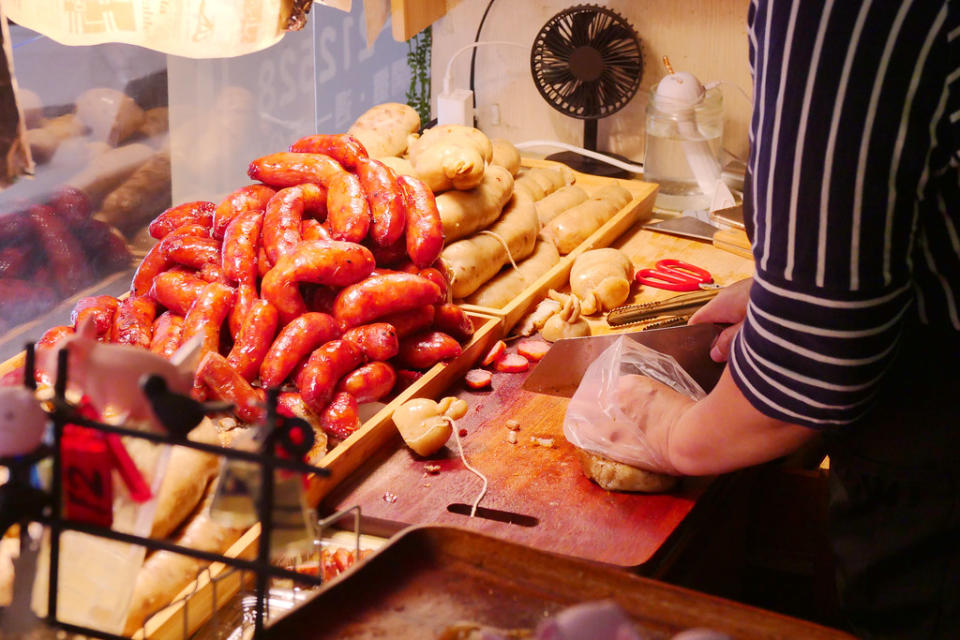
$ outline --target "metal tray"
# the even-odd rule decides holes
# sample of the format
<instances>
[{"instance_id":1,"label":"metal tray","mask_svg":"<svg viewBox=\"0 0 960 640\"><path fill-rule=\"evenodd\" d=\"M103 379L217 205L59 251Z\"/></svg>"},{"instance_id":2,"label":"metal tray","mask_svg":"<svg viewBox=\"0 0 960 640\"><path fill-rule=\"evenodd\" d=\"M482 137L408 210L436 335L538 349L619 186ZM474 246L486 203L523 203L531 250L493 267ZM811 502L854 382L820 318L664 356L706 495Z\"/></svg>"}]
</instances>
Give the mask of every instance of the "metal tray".
<instances>
[{"instance_id":1,"label":"metal tray","mask_svg":"<svg viewBox=\"0 0 960 640\"><path fill-rule=\"evenodd\" d=\"M264 636L269 639L382 638L425 640L438 637L447 626L465 621L506 629L533 628L544 618L574 603L611 598L629 613L646 639L662 639L688 628L704 627L727 633L734 638L761 638L850 639L849 635L833 629L647 579L611 567L548 553L453 527L419 527L406 530L376 554L268 627Z\"/></svg>"}]
</instances>

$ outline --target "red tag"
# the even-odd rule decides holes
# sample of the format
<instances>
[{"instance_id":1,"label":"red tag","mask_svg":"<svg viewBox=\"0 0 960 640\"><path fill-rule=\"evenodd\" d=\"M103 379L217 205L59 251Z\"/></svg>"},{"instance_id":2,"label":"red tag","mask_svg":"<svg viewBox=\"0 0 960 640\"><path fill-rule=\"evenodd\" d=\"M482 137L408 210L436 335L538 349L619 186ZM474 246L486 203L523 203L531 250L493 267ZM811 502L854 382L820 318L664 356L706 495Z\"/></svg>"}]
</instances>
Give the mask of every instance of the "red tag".
<instances>
[{"instance_id":1,"label":"red tag","mask_svg":"<svg viewBox=\"0 0 960 640\"><path fill-rule=\"evenodd\" d=\"M113 458L104 439L86 429L72 425L66 425L62 439L61 456L63 473L64 505L64 514L69 519L107 527L112 526L113 504L113 490L111 472L113 465Z\"/></svg>"}]
</instances>

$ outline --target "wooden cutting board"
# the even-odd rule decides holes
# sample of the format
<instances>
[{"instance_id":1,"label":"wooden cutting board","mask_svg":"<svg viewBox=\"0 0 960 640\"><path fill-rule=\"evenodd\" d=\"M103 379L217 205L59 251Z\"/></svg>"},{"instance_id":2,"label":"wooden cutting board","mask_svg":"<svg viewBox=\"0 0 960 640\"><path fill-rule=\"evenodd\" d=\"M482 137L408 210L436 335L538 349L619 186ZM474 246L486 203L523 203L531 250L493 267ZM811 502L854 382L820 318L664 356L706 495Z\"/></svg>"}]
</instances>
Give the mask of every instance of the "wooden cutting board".
<instances>
[{"instance_id":1,"label":"wooden cutting board","mask_svg":"<svg viewBox=\"0 0 960 640\"><path fill-rule=\"evenodd\" d=\"M412 453L396 435L325 498L324 508L343 509L359 504L365 516L395 527L418 524L438 524L459 526L544 550L627 567L643 567L660 554L699 501L706 503L718 484L715 479L684 479L674 492L656 495L617 493L603 490L583 476L573 448L562 436L562 422L569 399L527 392L520 388L527 374L495 373L491 391L470 391L459 381L447 393L467 400L469 412L457 425L467 433L462 439L467 460L488 477L489 488L479 506L500 512L501 520L468 517L451 511L452 504L467 512L482 486L481 480L462 465L453 439L434 456L424 459ZM752 261L699 242L637 228L615 243L638 267L650 266L658 259L673 256L710 270L719 284L728 285L753 273ZM677 293L636 286L628 303L644 302L666 298ZM519 421L518 444L508 443L507 419ZM611 332L601 316L589 319L594 334ZM553 439L553 447L538 446L531 438ZM427 465L439 466L439 472L430 473Z\"/></svg>"}]
</instances>

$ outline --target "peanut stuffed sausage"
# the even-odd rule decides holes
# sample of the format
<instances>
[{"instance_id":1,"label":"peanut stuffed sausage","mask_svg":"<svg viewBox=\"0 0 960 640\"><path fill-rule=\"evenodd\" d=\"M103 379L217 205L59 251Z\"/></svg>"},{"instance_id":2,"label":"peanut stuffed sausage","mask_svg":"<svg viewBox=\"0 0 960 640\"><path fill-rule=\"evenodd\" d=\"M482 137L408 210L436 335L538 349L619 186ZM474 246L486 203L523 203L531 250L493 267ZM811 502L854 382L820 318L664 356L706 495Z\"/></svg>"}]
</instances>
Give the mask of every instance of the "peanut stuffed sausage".
<instances>
[{"instance_id":1,"label":"peanut stuffed sausage","mask_svg":"<svg viewBox=\"0 0 960 640\"><path fill-rule=\"evenodd\" d=\"M586 201L589 197L587 193L580 187L576 185L570 185L561 188L553 193L536 202L536 209L541 227L546 225L563 212Z\"/></svg>"},{"instance_id":2,"label":"peanut stuffed sausage","mask_svg":"<svg viewBox=\"0 0 960 640\"><path fill-rule=\"evenodd\" d=\"M351 173L343 172L331 180L327 195L327 223L332 237L336 240L355 242L360 242L366 237L371 225L371 213L369 204L359 178Z\"/></svg>"},{"instance_id":3,"label":"peanut stuffed sausage","mask_svg":"<svg viewBox=\"0 0 960 640\"><path fill-rule=\"evenodd\" d=\"M428 369L439 362L452 359L458 357L462 352L460 344L452 337L440 331L425 331L400 340L400 349L396 360L400 367L422 370Z\"/></svg>"},{"instance_id":4,"label":"peanut stuffed sausage","mask_svg":"<svg viewBox=\"0 0 960 640\"><path fill-rule=\"evenodd\" d=\"M158 274L168 269L172 264L166 255L162 241L156 243L148 252L139 265L133 277L131 287L131 293L136 296L145 295L150 289L154 279ZM179 227L168 234L164 239L180 236L195 236L202 237L206 235L208 229L198 224L189 224Z\"/></svg>"},{"instance_id":5,"label":"peanut stuffed sausage","mask_svg":"<svg viewBox=\"0 0 960 640\"><path fill-rule=\"evenodd\" d=\"M262 406L264 399L259 391L253 387L229 364L225 358L215 351L210 351L203 357L198 368L197 377L220 400L231 402L235 405L234 412L242 421L253 424L259 422L265 413Z\"/></svg>"},{"instance_id":6,"label":"peanut stuffed sausage","mask_svg":"<svg viewBox=\"0 0 960 640\"><path fill-rule=\"evenodd\" d=\"M216 205L212 202L200 201L195 201L178 205L167 209L160 214L149 224L148 229L150 235L159 240L163 239L173 230L188 224L199 224L208 228L212 225Z\"/></svg>"},{"instance_id":7,"label":"peanut stuffed sausage","mask_svg":"<svg viewBox=\"0 0 960 640\"><path fill-rule=\"evenodd\" d=\"M148 293L149 297L165 308L179 315L185 316L202 291L207 287L208 283L197 277L177 271L165 271L155 277Z\"/></svg>"},{"instance_id":8,"label":"peanut stuffed sausage","mask_svg":"<svg viewBox=\"0 0 960 640\"><path fill-rule=\"evenodd\" d=\"M343 334L343 339L352 341L360 347L366 359L372 361L386 361L398 354L399 342L395 327L389 323L379 322L370 324L357 326L350 329Z\"/></svg>"},{"instance_id":9,"label":"peanut stuffed sausage","mask_svg":"<svg viewBox=\"0 0 960 640\"><path fill-rule=\"evenodd\" d=\"M343 441L360 427L358 401L349 392L341 391L334 395L332 399L323 409L320 413L320 421L321 427L328 435Z\"/></svg>"},{"instance_id":10,"label":"peanut stuffed sausage","mask_svg":"<svg viewBox=\"0 0 960 640\"><path fill-rule=\"evenodd\" d=\"M496 165L491 165L486 168L483 180L479 186L467 191L451 191L443 193L436 197L437 208L442 222L443 233L447 243L462 238L487 227L497 219L513 192L513 178L507 169Z\"/></svg>"},{"instance_id":11,"label":"peanut stuffed sausage","mask_svg":"<svg viewBox=\"0 0 960 640\"><path fill-rule=\"evenodd\" d=\"M173 355L179 345L182 334L183 322L183 316L178 315L170 311L166 311L155 320L153 327L153 333L149 347L151 351L167 358Z\"/></svg>"},{"instance_id":12,"label":"peanut stuffed sausage","mask_svg":"<svg viewBox=\"0 0 960 640\"><path fill-rule=\"evenodd\" d=\"M277 332L278 320L278 314L275 307L265 300L259 299L254 301L250 309L244 318L241 328L227 359L228 363L245 379L250 382L258 377L261 365Z\"/></svg>"},{"instance_id":13,"label":"peanut stuffed sausage","mask_svg":"<svg viewBox=\"0 0 960 640\"><path fill-rule=\"evenodd\" d=\"M337 161L348 171L355 171L359 160L368 157L367 151L360 141L352 135L346 134L325 134L302 137L290 146L289 151L301 153L316 153L328 155Z\"/></svg>"},{"instance_id":14,"label":"peanut stuffed sausage","mask_svg":"<svg viewBox=\"0 0 960 640\"><path fill-rule=\"evenodd\" d=\"M70 320L75 330L79 330L80 326L85 322L92 321L96 330L96 335L98 339L110 341L113 328L114 318L120 302L115 297L104 295L102 296L93 296L81 298L74 306L71 312Z\"/></svg>"},{"instance_id":15,"label":"peanut stuffed sausage","mask_svg":"<svg viewBox=\"0 0 960 640\"><path fill-rule=\"evenodd\" d=\"M257 159L251 162L248 168L248 174L251 179L258 180L275 188L285 188L307 183L317 184L327 187L333 177L345 170L336 160L326 155L307 153L277 152Z\"/></svg>"},{"instance_id":16,"label":"peanut stuffed sausage","mask_svg":"<svg viewBox=\"0 0 960 640\"><path fill-rule=\"evenodd\" d=\"M226 196L216 207L213 218L211 234L214 238L222 239L230 223L240 215L252 211L257 211L262 213L271 197L275 194L275 190L265 185L259 184L253 184L241 188Z\"/></svg>"},{"instance_id":17,"label":"peanut stuffed sausage","mask_svg":"<svg viewBox=\"0 0 960 640\"><path fill-rule=\"evenodd\" d=\"M350 393L358 403L375 402L387 395L394 387L396 380L396 373L392 366L386 362L374 361L361 366L344 376L337 385L336 390Z\"/></svg>"},{"instance_id":18,"label":"peanut stuffed sausage","mask_svg":"<svg viewBox=\"0 0 960 640\"><path fill-rule=\"evenodd\" d=\"M119 303L114 319L112 331L112 342L135 345L146 349L150 348L153 332L153 325L156 314L156 302L148 296L130 296Z\"/></svg>"},{"instance_id":19,"label":"peanut stuffed sausage","mask_svg":"<svg viewBox=\"0 0 960 640\"><path fill-rule=\"evenodd\" d=\"M224 231L221 258L221 267L226 278L233 282L240 284L255 284L257 276L257 257L260 244L261 229L263 222L263 212L254 209L243 212L234 218Z\"/></svg>"},{"instance_id":20,"label":"peanut stuffed sausage","mask_svg":"<svg viewBox=\"0 0 960 640\"><path fill-rule=\"evenodd\" d=\"M234 304L236 296L236 290L226 285L219 283L209 283L203 289L185 316L182 337L182 342L188 341L195 335L201 335L203 339L202 352L219 351L220 329Z\"/></svg>"},{"instance_id":21,"label":"peanut stuffed sausage","mask_svg":"<svg viewBox=\"0 0 960 640\"><path fill-rule=\"evenodd\" d=\"M300 393L310 409L321 415L332 396L336 385L342 377L363 363L363 352L354 342L337 339L326 343L314 351L308 359L300 377Z\"/></svg>"},{"instance_id":22,"label":"peanut stuffed sausage","mask_svg":"<svg viewBox=\"0 0 960 640\"><path fill-rule=\"evenodd\" d=\"M442 300L442 292L436 284L418 275L398 272L372 276L355 284L345 287L338 295L334 303L333 315L344 327L352 327L364 324L383 316L408 310L427 304L434 304Z\"/></svg>"},{"instance_id":23,"label":"peanut stuffed sausage","mask_svg":"<svg viewBox=\"0 0 960 640\"><path fill-rule=\"evenodd\" d=\"M423 268L428 267L436 261L442 250L444 241L443 226L433 193L421 180L408 176L400 176L398 180L403 192L406 211L406 248L411 261L417 266Z\"/></svg>"},{"instance_id":24,"label":"peanut stuffed sausage","mask_svg":"<svg viewBox=\"0 0 960 640\"><path fill-rule=\"evenodd\" d=\"M356 173L369 202L372 220L370 230L370 237L377 246L386 247L394 244L403 236L406 220L406 214L403 191L393 170L377 160L369 159L361 159L358 163Z\"/></svg>"},{"instance_id":25,"label":"peanut stuffed sausage","mask_svg":"<svg viewBox=\"0 0 960 640\"><path fill-rule=\"evenodd\" d=\"M373 255L368 249L359 244L334 241L304 241L299 244L294 252L282 257L272 269L265 275L261 284L261 295L277 307L284 324L308 310L298 287L299 281L343 287L364 279L375 267Z\"/></svg>"},{"instance_id":26,"label":"peanut stuffed sausage","mask_svg":"<svg viewBox=\"0 0 960 640\"><path fill-rule=\"evenodd\" d=\"M273 388L280 387L293 371L295 367L319 347L340 336L339 326L333 317L325 313L307 312L293 320L282 329L270 346L260 367L260 380L263 388Z\"/></svg>"}]
</instances>

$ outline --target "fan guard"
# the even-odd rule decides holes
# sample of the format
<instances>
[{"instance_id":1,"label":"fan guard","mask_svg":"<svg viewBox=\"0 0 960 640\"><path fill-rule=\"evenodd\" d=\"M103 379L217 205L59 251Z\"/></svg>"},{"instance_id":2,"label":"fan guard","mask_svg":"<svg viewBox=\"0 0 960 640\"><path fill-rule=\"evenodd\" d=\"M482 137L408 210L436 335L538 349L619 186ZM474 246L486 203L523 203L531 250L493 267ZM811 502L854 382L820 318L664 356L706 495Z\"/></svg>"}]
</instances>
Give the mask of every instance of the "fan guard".
<instances>
[{"instance_id":1,"label":"fan guard","mask_svg":"<svg viewBox=\"0 0 960 640\"><path fill-rule=\"evenodd\" d=\"M542 96L552 107L568 116L584 120L584 147L596 150L596 120L619 111L633 98L639 88L643 67L639 38L627 20L611 9L597 5L583 4L565 9L552 17L541 29L534 40L530 60L534 83Z\"/></svg>"}]
</instances>

